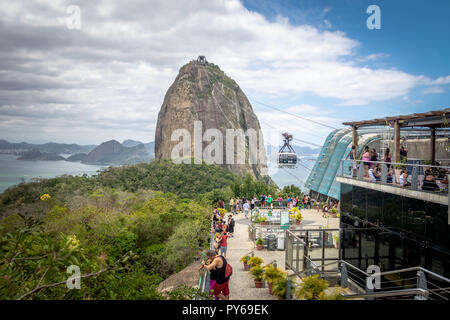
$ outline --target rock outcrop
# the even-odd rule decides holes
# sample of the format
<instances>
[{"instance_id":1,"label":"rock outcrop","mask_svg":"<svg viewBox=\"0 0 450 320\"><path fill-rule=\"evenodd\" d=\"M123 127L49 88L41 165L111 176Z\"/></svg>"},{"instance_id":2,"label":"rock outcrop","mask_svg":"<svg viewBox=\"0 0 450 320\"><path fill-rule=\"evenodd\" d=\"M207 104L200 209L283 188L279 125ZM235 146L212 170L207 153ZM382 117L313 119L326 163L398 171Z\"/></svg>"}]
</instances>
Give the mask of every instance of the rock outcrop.
<instances>
[{"instance_id":1,"label":"rock outcrop","mask_svg":"<svg viewBox=\"0 0 450 320\"><path fill-rule=\"evenodd\" d=\"M168 90L159 113L155 136L155 159L173 159L174 154L190 158L198 159L219 164L229 169L235 174L244 175L249 171L256 179L267 174L267 162L263 137L259 122L247 98L235 81L230 78L216 65L209 63L202 63L191 61L180 69L178 76ZM231 133L240 131L253 138L244 138L244 143L238 143L239 139L233 138L233 145L231 145ZM186 137L180 137L176 131L180 129L188 130L191 143L184 141ZM184 148L185 152L178 152L176 146L187 142L188 149ZM221 137L217 134L218 130L222 136L222 145L219 141ZM241 156L245 157L243 162Z\"/></svg>"}]
</instances>

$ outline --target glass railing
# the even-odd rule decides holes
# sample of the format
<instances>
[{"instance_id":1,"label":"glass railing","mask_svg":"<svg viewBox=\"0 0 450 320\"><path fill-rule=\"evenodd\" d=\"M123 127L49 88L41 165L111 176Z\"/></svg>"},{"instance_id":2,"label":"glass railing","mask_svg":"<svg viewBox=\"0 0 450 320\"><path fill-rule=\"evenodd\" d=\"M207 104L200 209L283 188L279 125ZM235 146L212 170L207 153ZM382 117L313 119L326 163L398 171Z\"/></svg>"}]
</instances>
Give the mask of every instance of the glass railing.
<instances>
[{"instance_id":1,"label":"glass railing","mask_svg":"<svg viewBox=\"0 0 450 320\"><path fill-rule=\"evenodd\" d=\"M396 163L375 161L349 160L341 160L338 176L369 182L389 185L416 190L444 194L448 194L448 186L450 166L442 166L408 163Z\"/></svg>"}]
</instances>

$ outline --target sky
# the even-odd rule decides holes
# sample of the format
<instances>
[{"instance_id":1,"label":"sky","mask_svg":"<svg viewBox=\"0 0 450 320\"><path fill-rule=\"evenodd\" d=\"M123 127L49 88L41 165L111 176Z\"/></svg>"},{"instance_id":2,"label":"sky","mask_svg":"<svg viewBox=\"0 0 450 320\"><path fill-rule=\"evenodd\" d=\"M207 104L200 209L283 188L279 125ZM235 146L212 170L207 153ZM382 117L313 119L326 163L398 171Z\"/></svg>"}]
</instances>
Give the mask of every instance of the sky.
<instances>
[{"instance_id":1,"label":"sky","mask_svg":"<svg viewBox=\"0 0 450 320\"><path fill-rule=\"evenodd\" d=\"M342 122L441 109L450 106L450 0L423 1L307 0L288 1L242 0L149 1L145 0L110 1L16 0L0 1L0 138L13 142L45 143L50 141L63 143L96 144L113 139L120 141L131 139L147 142L153 141L158 113L167 90L174 80L181 66L200 55L204 55L238 83L249 99L264 131L266 143L277 144L280 131L288 131L298 138L312 144L321 145L332 128L343 128ZM372 4L380 8L380 29L368 29L367 20L372 14L365 11ZM308 118L315 122L297 118L293 114ZM268 105L286 111L281 113Z\"/></svg>"}]
</instances>

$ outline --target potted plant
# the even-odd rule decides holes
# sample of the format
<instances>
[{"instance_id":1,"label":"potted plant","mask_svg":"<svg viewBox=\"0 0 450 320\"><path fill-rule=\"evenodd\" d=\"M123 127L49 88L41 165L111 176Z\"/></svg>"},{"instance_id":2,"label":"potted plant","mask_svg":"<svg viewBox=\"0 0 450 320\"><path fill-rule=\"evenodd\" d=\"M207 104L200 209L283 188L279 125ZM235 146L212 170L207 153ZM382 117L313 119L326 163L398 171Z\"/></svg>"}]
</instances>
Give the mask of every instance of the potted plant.
<instances>
[{"instance_id":1,"label":"potted plant","mask_svg":"<svg viewBox=\"0 0 450 320\"><path fill-rule=\"evenodd\" d=\"M296 224L299 225L303 219L301 212L299 211L300 212L296 213L294 217L295 221Z\"/></svg>"},{"instance_id":2,"label":"potted plant","mask_svg":"<svg viewBox=\"0 0 450 320\"><path fill-rule=\"evenodd\" d=\"M339 244L339 236L337 235L333 235L334 244L335 248L338 248Z\"/></svg>"},{"instance_id":3,"label":"potted plant","mask_svg":"<svg viewBox=\"0 0 450 320\"><path fill-rule=\"evenodd\" d=\"M264 268L264 273L263 278L268 284L269 289L269 293L272 294L272 288L273 282L274 282L287 275L287 274L280 269L281 268L275 267L272 263Z\"/></svg>"},{"instance_id":4,"label":"potted plant","mask_svg":"<svg viewBox=\"0 0 450 320\"><path fill-rule=\"evenodd\" d=\"M262 238L258 238L255 243L256 243L256 244L258 250L262 250L263 249L264 241Z\"/></svg>"},{"instance_id":5,"label":"potted plant","mask_svg":"<svg viewBox=\"0 0 450 320\"><path fill-rule=\"evenodd\" d=\"M248 269L248 262L250 258L250 256L249 255L245 255L241 257L240 262L242 262L244 266L244 271L247 271Z\"/></svg>"},{"instance_id":6,"label":"potted plant","mask_svg":"<svg viewBox=\"0 0 450 320\"><path fill-rule=\"evenodd\" d=\"M255 266L250 269L250 274L253 276L256 288L262 288L263 270L264 269L260 266Z\"/></svg>"},{"instance_id":7,"label":"potted plant","mask_svg":"<svg viewBox=\"0 0 450 320\"><path fill-rule=\"evenodd\" d=\"M255 256L251 257L250 257L248 261L248 265L251 267L257 266L261 266L261 264L265 261L262 258Z\"/></svg>"},{"instance_id":8,"label":"potted plant","mask_svg":"<svg viewBox=\"0 0 450 320\"><path fill-rule=\"evenodd\" d=\"M273 286L272 289L273 294L277 296L279 300L284 300L286 299L286 295L287 281L288 280L287 276L282 276L284 277L280 278L273 282ZM295 292L296 284L292 279L291 282L291 296L293 291L294 292Z\"/></svg>"},{"instance_id":9,"label":"potted plant","mask_svg":"<svg viewBox=\"0 0 450 320\"><path fill-rule=\"evenodd\" d=\"M302 278L302 283L297 287L296 294L297 298L304 300L340 300L343 298L341 293L343 289L337 286L332 291L326 292L329 286L329 282L323 279L320 279L317 274L309 277Z\"/></svg>"},{"instance_id":10,"label":"potted plant","mask_svg":"<svg viewBox=\"0 0 450 320\"><path fill-rule=\"evenodd\" d=\"M333 208L329 211L332 213L332 217L335 218L337 217L337 214L338 212L336 208Z\"/></svg>"},{"instance_id":11,"label":"potted plant","mask_svg":"<svg viewBox=\"0 0 450 320\"><path fill-rule=\"evenodd\" d=\"M267 223L267 218L268 217L264 216L260 218L260 221L261 225L266 225Z\"/></svg>"}]
</instances>

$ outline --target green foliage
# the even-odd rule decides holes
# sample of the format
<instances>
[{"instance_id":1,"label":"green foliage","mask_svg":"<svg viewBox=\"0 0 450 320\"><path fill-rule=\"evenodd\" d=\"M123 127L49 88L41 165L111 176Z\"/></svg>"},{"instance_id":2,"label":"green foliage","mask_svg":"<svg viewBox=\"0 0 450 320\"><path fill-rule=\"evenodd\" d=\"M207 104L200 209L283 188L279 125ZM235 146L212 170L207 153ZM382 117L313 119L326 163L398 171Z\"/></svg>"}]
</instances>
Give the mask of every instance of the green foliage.
<instances>
[{"instance_id":1,"label":"green foliage","mask_svg":"<svg viewBox=\"0 0 450 320\"><path fill-rule=\"evenodd\" d=\"M250 200L254 196L258 197L262 194L270 194L275 195L277 191L277 186L273 183L269 186L267 182L261 180L257 180L252 177L248 172L244 178L242 185L236 180L231 186L231 191L233 192L233 196L238 197L244 197Z\"/></svg>"},{"instance_id":2,"label":"green foliage","mask_svg":"<svg viewBox=\"0 0 450 320\"><path fill-rule=\"evenodd\" d=\"M259 266L265 261L262 258L255 256L249 258L248 264L254 266Z\"/></svg>"},{"instance_id":3,"label":"green foliage","mask_svg":"<svg viewBox=\"0 0 450 320\"><path fill-rule=\"evenodd\" d=\"M135 193L120 192L110 189L94 189L85 197L78 197L54 204L49 208L45 218L38 222L31 217L24 219L22 214L14 214L0 220L0 232L2 236L0 244L0 299L16 299L24 295L26 299L164 299L156 290L158 284L165 278L192 262L195 254L209 243L210 206L198 202L181 199L173 195L156 192L146 192L141 190ZM68 276L66 269L70 264L79 266L83 275L102 271L99 275L81 279L81 290L67 290L64 281ZM59 285L41 289L28 295L40 282L45 285L61 282Z\"/></svg>"},{"instance_id":4,"label":"green foliage","mask_svg":"<svg viewBox=\"0 0 450 320\"><path fill-rule=\"evenodd\" d=\"M263 245L264 244L264 240L262 238L258 238L255 243L257 244L255 245Z\"/></svg>"},{"instance_id":5,"label":"green foliage","mask_svg":"<svg viewBox=\"0 0 450 320\"><path fill-rule=\"evenodd\" d=\"M245 255L240 258L240 262L245 263L247 263L250 258L250 257L249 255Z\"/></svg>"},{"instance_id":6,"label":"green foliage","mask_svg":"<svg viewBox=\"0 0 450 320\"><path fill-rule=\"evenodd\" d=\"M269 283L272 283L287 275L286 274L286 273L281 270L280 268L276 267L272 264L271 264L267 266L263 269L265 270L263 278Z\"/></svg>"},{"instance_id":7,"label":"green foliage","mask_svg":"<svg viewBox=\"0 0 450 320\"><path fill-rule=\"evenodd\" d=\"M280 299L285 299L286 297L287 280L288 280L287 276L282 276L284 277L277 278L273 283L272 292ZM291 293L295 292L297 284L294 280L291 280Z\"/></svg>"},{"instance_id":8,"label":"green foliage","mask_svg":"<svg viewBox=\"0 0 450 320\"><path fill-rule=\"evenodd\" d=\"M193 299L200 300L213 300L213 297L208 295L207 293L203 293L198 289L186 286L179 286L174 289L168 292L167 291L168 299L171 300L195 300Z\"/></svg>"},{"instance_id":9,"label":"green foliage","mask_svg":"<svg viewBox=\"0 0 450 320\"><path fill-rule=\"evenodd\" d=\"M249 271L253 278L257 281L262 281L263 277L264 270L263 269L260 265L256 265L256 266L251 267Z\"/></svg>"},{"instance_id":10,"label":"green foliage","mask_svg":"<svg viewBox=\"0 0 450 320\"><path fill-rule=\"evenodd\" d=\"M283 199L287 199L290 195L291 198L297 196L298 196L299 199L303 198L303 192L297 186L293 185L288 185L290 186L285 186L278 194L277 196L281 196Z\"/></svg>"},{"instance_id":11,"label":"green foliage","mask_svg":"<svg viewBox=\"0 0 450 320\"><path fill-rule=\"evenodd\" d=\"M302 278L302 282L297 289L296 294L299 299L312 300L338 300L343 299L340 288L336 288L335 292L331 294L326 294L324 290L327 290L329 286L329 282L323 279L320 279L317 274L309 277Z\"/></svg>"}]
</instances>

